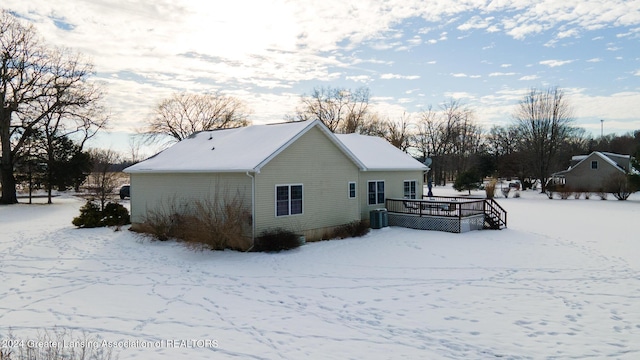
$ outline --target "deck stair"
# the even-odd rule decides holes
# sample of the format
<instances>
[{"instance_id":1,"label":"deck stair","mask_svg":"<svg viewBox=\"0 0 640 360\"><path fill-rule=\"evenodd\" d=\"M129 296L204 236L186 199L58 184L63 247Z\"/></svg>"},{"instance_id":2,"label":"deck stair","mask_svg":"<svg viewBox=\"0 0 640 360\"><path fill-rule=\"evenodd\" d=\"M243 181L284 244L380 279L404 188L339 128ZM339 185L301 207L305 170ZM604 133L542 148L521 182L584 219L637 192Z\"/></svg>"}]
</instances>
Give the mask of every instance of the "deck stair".
<instances>
[{"instance_id":1,"label":"deck stair","mask_svg":"<svg viewBox=\"0 0 640 360\"><path fill-rule=\"evenodd\" d=\"M499 230L507 227L507 212L493 199L484 199L484 210L485 216L484 229L488 229Z\"/></svg>"}]
</instances>

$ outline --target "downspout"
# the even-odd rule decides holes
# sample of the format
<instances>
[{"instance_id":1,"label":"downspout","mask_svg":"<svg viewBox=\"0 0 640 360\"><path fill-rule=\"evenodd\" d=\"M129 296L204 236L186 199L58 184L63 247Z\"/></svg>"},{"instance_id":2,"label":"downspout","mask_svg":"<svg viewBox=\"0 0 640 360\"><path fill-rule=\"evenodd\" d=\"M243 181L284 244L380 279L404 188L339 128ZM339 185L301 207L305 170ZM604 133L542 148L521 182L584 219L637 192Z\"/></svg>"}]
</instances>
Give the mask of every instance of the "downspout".
<instances>
[{"instance_id":1,"label":"downspout","mask_svg":"<svg viewBox=\"0 0 640 360\"><path fill-rule=\"evenodd\" d=\"M255 200L255 176L251 175L249 171L248 172L247 170L246 175L251 178L252 182L251 189L251 207L252 207L251 211L252 219L251 217L252 225L252 234L251 238L252 242L251 247L246 251L251 251L254 246L256 228L255 221L255 207L256 209Z\"/></svg>"}]
</instances>

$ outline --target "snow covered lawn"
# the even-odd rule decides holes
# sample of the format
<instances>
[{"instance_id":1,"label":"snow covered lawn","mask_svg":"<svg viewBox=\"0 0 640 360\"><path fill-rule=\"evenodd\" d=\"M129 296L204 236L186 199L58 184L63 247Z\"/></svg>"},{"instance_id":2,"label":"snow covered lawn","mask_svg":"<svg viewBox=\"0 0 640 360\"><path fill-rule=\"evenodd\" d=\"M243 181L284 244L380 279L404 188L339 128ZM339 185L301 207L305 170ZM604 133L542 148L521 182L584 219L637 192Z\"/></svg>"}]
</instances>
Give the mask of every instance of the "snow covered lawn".
<instances>
[{"instance_id":1,"label":"snow covered lawn","mask_svg":"<svg viewBox=\"0 0 640 360\"><path fill-rule=\"evenodd\" d=\"M21 338L34 338L39 330L54 327L84 331L125 347L115 350L121 359L203 359L228 358L271 359L441 359L640 358L640 238L636 221L640 221L640 197L637 193L625 202L613 200L550 200L538 193L524 192L521 199L497 199L508 212L508 229L454 234L396 228L379 229L362 238L311 243L295 250L276 254L225 252L193 252L174 242L152 242L130 232L107 229L76 229L70 224L83 202L71 197L57 197L52 205L0 206L0 336L12 332Z\"/></svg>"}]
</instances>

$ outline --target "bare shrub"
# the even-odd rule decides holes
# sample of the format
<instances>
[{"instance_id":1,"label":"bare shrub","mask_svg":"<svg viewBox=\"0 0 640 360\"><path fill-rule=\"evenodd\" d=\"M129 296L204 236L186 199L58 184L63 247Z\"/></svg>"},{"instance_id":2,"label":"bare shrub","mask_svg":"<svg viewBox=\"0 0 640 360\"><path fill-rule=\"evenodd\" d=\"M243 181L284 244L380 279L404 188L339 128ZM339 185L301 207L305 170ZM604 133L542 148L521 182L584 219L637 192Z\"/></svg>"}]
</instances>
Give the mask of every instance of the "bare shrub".
<instances>
[{"instance_id":1,"label":"bare shrub","mask_svg":"<svg viewBox=\"0 0 640 360\"><path fill-rule=\"evenodd\" d=\"M587 191L585 191L584 194L584 198L587 200L589 200L591 196L591 192Z\"/></svg>"},{"instance_id":2,"label":"bare shrub","mask_svg":"<svg viewBox=\"0 0 640 360\"><path fill-rule=\"evenodd\" d=\"M607 193L603 191L599 191L595 193L597 194L596 195L602 200L607 200L608 196L608 193Z\"/></svg>"},{"instance_id":3,"label":"bare shrub","mask_svg":"<svg viewBox=\"0 0 640 360\"><path fill-rule=\"evenodd\" d=\"M8 337L4 338L0 335L0 341L4 344L16 345L0 349L0 360L107 360L114 359L112 351L112 347L102 345L104 341L98 337L90 336L83 332L81 337L75 337L72 332L55 327L52 331L45 330L37 335L36 339L25 339L19 338L10 333ZM48 344L52 346L42 346L42 344Z\"/></svg>"},{"instance_id":4,"label":"bare shrub","mask_svg":"<svg viewBox=\"0 0 640 360\"><path fill-rule=\"evenodd\" d=\"M194 210L190 215L183 216L178 231L179 238L190 247L198 249L207 248L213 250L221 250L227 248L238 250L243 250L249 247L249 240L245 235L251 225L251 214L244 205L241 196L237 196L223 200L218 197L201 201L197 201L193 204Z\"/></svg>"},{"instance_id":5,"label":"bare shrub","mask_svg":"<svg viewBox=\"0 0 640 360\"><path fill-rule=\"evenodd\" d=\"M574 196L574 190L569 187L565 186L561 186L558 188L558 192L559 194L561 199L565 200L570 198L570 197Z\"/></svg>"},{"instance_id":6,"label":"bare shrub","mask_svg":"<svg viewBox=\"0 0 640 360\"><path fill-rule=\"evenodd\" d=\"M328 239L342 239L354 237L360 237L366 235L370 230L369 224L367 220L357 220L337 227L332 231L324 235L323 238Z\"/></svg>"},{"instance_id":7,"label":"bare shrub","mask_svg":"<svg viewBox=\"0 0 640 360\"><path fill-rule=\"evenodd\" d=\"M614 174L607 179L604 186L607 192L612 193L616 199L621 200L627 200L630 195L634 192L630 183L627 176L623 174Z\"/></svg>"},{"instance_id":8,"label":"bare shrub","mask_svg":"<svg viewBox=\"0 0 640 360\"><path fill-rule=\"evenodd\" d=\"M486 184L485 189L486 198L489 199L493 199L495 195L495 192L498 180L494 178L491 178L488 184Z\"/></svg>"},{"instance_id":9,"label":"bare shrub","mask_svg":"<svg viewBox=\"0 0 640 360\"><path fill-rule=\"evenodd\" d=\"M255 251L270 252L278 252L284 250L288 250L296 248L301 245L300 235L288 230L277 228L278 229L268 230L263 232L256 238L253 250Z\"/></svg>"},{"instance_id":10,"label":"bare shrub","mask_svg":"<svg viewBox=\"0 0 640 360\"><path fill-rule=\"evenodd\" d=\"M181 220L181 216L175 201L170 200L164 205L148 211L143 221L143 225L140 230L141 232L149 234L159 241L165 241L173 238L177 238L177 233Z\"/></svg>"},{"instance_id":11,"label":"bare shrub","mask_svg":"<svg viewBox=\"0 0 640 360\"><path fill-rule=\"evenodd\" d=\"M504 197L507 198L508 198L511 188L509 187L505 187L501 188L501 191Z\"/></svg>"},{"instance_id":12,"label":"bare shrub","mask_svg":"<svg viewBox=\"0 0 640 360\"><path fill-rule=\"evenodd\" d=\"M165 205L148 212L143 221L143 225L140 230L151 235L155 238L162 241L172 238L185 242L188 247L196 249L203 249L220 250L225 249L246 250L250 245L250 239L246 234L250 233L252 221L250 210L246 207L242 196L238 193L234 196L215 194L211 199L197 200L179 205L176 200L169 200Z\"/></svg>"}]
</instances>

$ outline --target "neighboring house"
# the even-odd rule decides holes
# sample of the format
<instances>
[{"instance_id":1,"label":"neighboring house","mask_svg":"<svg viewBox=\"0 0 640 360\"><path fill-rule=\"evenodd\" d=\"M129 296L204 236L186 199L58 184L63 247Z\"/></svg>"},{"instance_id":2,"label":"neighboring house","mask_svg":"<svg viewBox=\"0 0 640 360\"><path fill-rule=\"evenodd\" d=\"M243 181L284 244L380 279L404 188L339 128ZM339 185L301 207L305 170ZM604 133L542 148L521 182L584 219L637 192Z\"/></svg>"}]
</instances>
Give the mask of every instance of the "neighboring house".
<instances>
[{"instance_id":1,"label":"neighboring house","mask_svg":"<svg viewBox=\"0 0 640 360\"><path fill-rule=\"evenodd\" d=\"M252 213L252 228L247 237L252 240L266 230L282 228L306 235L307 240L319 240L329 229L358 220L368 219L370 209L383 208L386 197L422 197L423 173L427 167L382 139L363 135L335 135L318 120L199 132L156 155L124 170L130 174L131 198L131 218L134 227L143 223L149 212L171 206L178 209L198 200L239 196Z\"/></svg>"},{"instance_id":2,"label":"neighboring house","mask_svg":"<svg viewBox=\"0 0 640 360\"><path fill-rule=\"evenodd\" d=\"M570 167L566 170L552 174L551 180L553 184L563 185L567 188L576 191L586 191L595 192L602 191L606 186L607 181L616 175L623 175L629 172L630 168L630 156L596 151L588 155L573 156L571 160Z\"/></svg>"}]
</instances>

